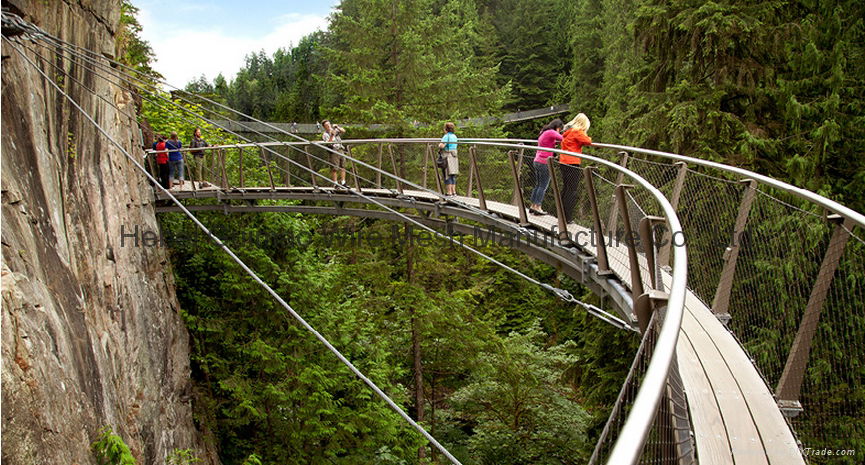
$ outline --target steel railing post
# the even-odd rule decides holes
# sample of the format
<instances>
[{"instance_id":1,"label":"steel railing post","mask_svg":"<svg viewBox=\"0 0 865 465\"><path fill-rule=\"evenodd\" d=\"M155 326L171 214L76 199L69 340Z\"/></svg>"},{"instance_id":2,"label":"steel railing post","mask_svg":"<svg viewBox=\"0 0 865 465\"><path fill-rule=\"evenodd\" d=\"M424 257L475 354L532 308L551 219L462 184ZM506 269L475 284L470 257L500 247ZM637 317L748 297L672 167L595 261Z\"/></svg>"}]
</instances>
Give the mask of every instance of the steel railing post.
<instances>
[{"instance_id":1,"label":"steel railing post","mask_svg":"<svg viewBox=\"0 0 865 465\"><path fill-rule=\"evenodd\" d=\"M639 230L640 238L646 258L647 266L649 270L652 288L660 291L664 290L660 266L656 258L657 254L655 246L654 233L654 225L665 222L665 218L654 216L644 216L639 223Z\"/></svg>"},{"instance_id":2,"label":"steel railing post","mask_svg":"<svg viewBox=\"0 0 865 465\"><path fill-rule=\"evenodd\" d=\"M393 144L388 144L388 150L391 161L394 176L396 177L396 184L397 190L400 195L403 194L403 189L402 184L400 180L401 178L400 174L397 170L397 166L395 157L393 151Z\"/></svg>"},{"instance_id":3,"label":"steel railing post","mask_svg":"<svg viewBox=\"0 0 865 465\"><path fill-rule=\"evenodd\" d=\"M479 208L485 211L487 210L487 206L484 191L482 185L480 176L479 169L476 158L476 146L471 146L469 151L470 159L471 164L470 173L474 172L477 179L477 184L479 204ZM468 196L471 196L471 189L467 193Z\"/></svg>"},{"instance_id":4,"label":"steel railing post","mask_svg":"<svg viewBox=\"0 0 865 465\"><path fill-rule=\"evenodd\" d=\"M380 190L382 186L381 177L382 166L383 152L383 146L380 142L378 145L377 166L378 170L376 172L376 188Z\"/></svg>"},{"instance_id":5,"label":"steel railing post","mask_svg":"<svg viewBox=\"0 0 865 465\"><path fill-rule=\"evenodd\" d=\"M261 147L261 157L264 162L268 176L271 191L275 191L275 184L273 178L271 166L268 152L266 151L264 147Z\"/></svg>"},{"instance_id":6,"label":"steel railing post","mask_svg":"<svg viewBox=\"0 0 865 465\"><path fill-rule=\"evenodd\" d=\"M311 147L310 145L306 145L305 153L308 165L310 171L311 183L313 189L318 189L315 173L313 166L312 158L310 154Z\"/></svg>"},{"instance_id":7,"label":"steel railing post","mask_svg":"<svg viewBox=\"0 0 865 465\"><path fill-rule=\"evenodd\" d=\"M607 231L611 232L611 234L616 235L617 230L618 210L618 203L614 197L610 211L610 215L608 219L608 226ZM629 161L629 154L623 151L618 153L621 157L620 166L626 169ZM616 178L615 185L617 186L622 184L624 179L624 172L619 172Z\"/></svg>"},{"instance_id":8,"label":"steel railing post","mask_svg":"<svg viewBox=\"0 0 865 465\"><path fill-rule=\"evenodd\" d=\"M615 191L616 198L623 222L625 243L628 250L629 265L631 278L631 286L632 296L635 301L644 293L644 290L635 241L639 239L633 234L630 221L630 214L627 207L626 198L626 189L634 186L621 184L616 186Z\"/></svg>"},{"instance_id":9,"label":"steel railing post","mask_svg":"<svg viewBox=\"0 0 865 465\"><path fill-rule=\"evenodd\" d=\"M561 241L564 237L564 240L569 241L567 225L564 215L564 209L561 196L561 190L558 185L557 178L553 164L557 162L557 158L553 157L548 157L547 162L548 169L550 176L550 182L552 185L556 209L557 225L559 229L558 237Z\"/></svg>"},{"instance_id":10,"label":"steel railing post","mask_svg":"<svg viewBox=\"0 0 865 465\"><path fill-rule=\"evenodd\" d=\"M756 192L756 181L751 179L739 181L746 186L736 219L731 243L724 252L724 264L712 305L712 312L724 322L729 321L730 316L728 310L738 256L740 249L740 239L745 229L750 211Z\"/></svg>"},{"instance_id":11,"label":"steel railing post","mask_svg":"<svg viewBox=\"0 0 865 465\"><path fill-rule=\"evenodd\" d=\"M520 226L525 227L530 225L527 216L523 194L520 184L520 179L515 157L515 150L509 150L508 154L514 181L514 204L517 208L519 217L519 222ZM522 156L522 150L520 153L520 159Z\"/></svg>"},{"instance_id":12,"label":"steel railing post","mask_svg":"<svg viewBox=\"0 0 865 465\"><path fill-rule=\"evenodd\" d=\"M185 169L189 172L191 182L191 186L193 191L197 191L196 184L196 175L195 175L197 164L198 166L197 160L195 156L192 152L187 152L187 157L184 161L184 165ZM191 160L195 163L187 163L187 160Z\"/></svg>"},{"instance_id":13,"label":"steel railing post","mask_svg":"<svg viewBox=\"0 0 865 465\"><path fill-rule=\"evenodd\" d=\"M244 189L245 185L243 166L244 158L244 151L242 147L238 147L239 151L239 187Z\"/></svg>"},{"instance_id":14,"label":"steel railing post","mask_svg":"<svg viewBox=\"0 0 865 465\"><path fill-rule=\"evenodd\" d=\"M154 154L145 154L149 171L156 179L160 179L160 176L158 170L154 165L155 165L153 158L155 158L157 154L153 153Z\"/></svg>"},{"instance_id":15,"label":"steel railing post","mask_svg":"<svg viewBox=\"0 0 865 465\"><path fill-rule=\"evenodd\" d=\"M436 168L435 172L436 174L436 180L438 191L442 194L446 194L446 191L444 185L444 181L442 171L441 169Z\"/></svg>"},{"instance_id":16,"label":"steel railing post","mask_svg":"<svg viewBox=\"0 0 865 465\"><path fill-rule=\"evenodd\" d=\"M796 335L776 390L776 395L780 409L788 416L796 416L802 409L799 399L802 383L809 358L812 340L817 330L822 308L825 301L835 273L846 245L850 236L850 231L854 226L854 222L849 219L844 220L838 215L833 215L829 218L836 224L813 287Z\"/></svg>"},{"instance_id":17,"label":"steel railing post","mask_svg":"<svg viewBox=\"0 0 865 465\"><path fill-rule=\"evenodd\" d=\"M608 260L605 237L599 212L596 193L593 180L595 168L588 165L585 169L586 186L593 217L594 236L598 237L596 253L599 271L598 272L599 275L605 275L612 274Z\"/></svg>"},{"instance_id":18,"label":"steel railing post","mask_svg":"<svg viewBox=\"0 0 865 465\"><path fill-rule=\"evenodd\" d=\"M471 198L472 192L474 185L474 170L470 165L468 174L466 196ZM469 147L470 160L473 155L474 151L476 147L473 145Z\"/></svg>"},{"instance_id":19,"label":"steel railing post","mask_svg":"<svg viewBox=\"0 0 865 465\"><path fill-rule=\"evenodd\" d=\"M689 166L684 162L675 162L674 165L678 165L679 169L674 184L672 193L670 198L670 202L674 210L678 211L678 206ZM670 255L672 244L671 232L665 230L662 239L662 246L659 252L659 266L664 267L669 267Z\"/></svg>"},{"instance_id":20,"label":"steel railing post","mask_svg":"<svg viewBox=\"0 0 865 465\"><path fill-rule=\"evenodd\" d=\"M354 160L351 160L351 170L356 190L359 192L361 191L357 169L357 166ZM354 158L351 153L351 148L350 144L345 146L346 153L349 158Z\"/></svg>"},{"instance_id":21,"label":"steel railing post","mask_svg":"<svg viewBox=\"0 0 865 465\"><path fill-rule=\"evenodd\" d=\"M517 179L517 186L521 186L521 176L523 160L524 153L525 149L520 149L518 157L519 159L516 167ZM524 205L524 199L519 198L519 194L522 193L521 188L519 188L514 190L514 193L512 197L512 204L517 205L520 201L519 205Z\"/></svg>"},{"instance_id":22,"label":"steel railing post","mask_svg":"<svg viewBox=\"0 0 865 465\"><path fill-rule=\"evenodd\" d=\"M423 166L422 170L423 182L422 184L425 190L428 188L428 168L429 162L432 157L432 144L427 144L425 149L423 161Z\"/></svg>"},{"instance_id":23,"label":"steel railing post","mask_svg":"<svg viewBox=\"0 0 865 465\"><path fill-rule=\"evenodd\" d=\"M290 150L286 150L285 171L285 183L286 187L292 187L291 174L290 172L291 168L291 162L289 161L292 153L294 153Z\"/></svg>"},{"instance_id":24,"label":"steel railing post","mask_svg":"<svg viewBox=\"0 0 865 465\"><path fill-rule=\"evenodd\" d=\"M219 159L222 177L223 184L223 188L228 188L229 184L225 166L226 162L226 157L224 149L220 149L220 155Z\"/></svg>"},{"instance_id":25,"label":"steel railing post","mask_svg":"<svg viewBox=\"0 0 865 465\"><path fill-rule=\"evenodd\" d=\"M639 324L641 332L646 331L659 302L666 302L669 296L664 291L659 268L656 259L656 253L653 229L654 224L665 221L664 218L653 216L644 216L639 223L639 233L636 237L643 247L650 276L650 290L634 298L633 311ZM625 232L625 239L629 257L629 265L631 269L632 289L642 289L642 275L639 265L639 259L630 224L630 214L625 202L624 188L629 186L617 186L617 199L620 203L619 207L622 213Z\"/></svg>"}]
</instances>

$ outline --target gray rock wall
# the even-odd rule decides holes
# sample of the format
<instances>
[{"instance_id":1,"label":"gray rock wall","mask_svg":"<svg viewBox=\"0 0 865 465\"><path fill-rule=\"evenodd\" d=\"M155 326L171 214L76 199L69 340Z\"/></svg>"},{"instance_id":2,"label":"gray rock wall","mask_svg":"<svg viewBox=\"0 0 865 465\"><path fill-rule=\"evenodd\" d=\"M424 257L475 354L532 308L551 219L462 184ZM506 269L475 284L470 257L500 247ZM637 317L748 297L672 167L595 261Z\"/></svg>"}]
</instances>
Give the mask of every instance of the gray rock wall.
<instances>
[{"instance_id":1,"label":"gray rock wall","mask_svg":"<svg viewBox=\"0 0 865 465\"><path fill-rule=\"evenodd\" d=\"M191 410L188 335L181 320L166 250L121 244L121 228L158 231L151 189L143 176L106 138L5 43L2 52L2 350L2 462L12 464L95 464L90 445L106 425L122 436L141 464L162 464L173 449L191 449L207 463L215 463L213 451L195 430ZM118 0L4 0L4 5L49 32L78 45L113 57L115 29L119 20ZM132 154L142 154L137 123L67 79L62 86L115 138ZM130 95L65 58L63 66L99 94L132 113L135 106ZM40 49L41 55L57 59L48 49ZM57 74L45 65L49 75Z\"/></svg>"}]
</instances>

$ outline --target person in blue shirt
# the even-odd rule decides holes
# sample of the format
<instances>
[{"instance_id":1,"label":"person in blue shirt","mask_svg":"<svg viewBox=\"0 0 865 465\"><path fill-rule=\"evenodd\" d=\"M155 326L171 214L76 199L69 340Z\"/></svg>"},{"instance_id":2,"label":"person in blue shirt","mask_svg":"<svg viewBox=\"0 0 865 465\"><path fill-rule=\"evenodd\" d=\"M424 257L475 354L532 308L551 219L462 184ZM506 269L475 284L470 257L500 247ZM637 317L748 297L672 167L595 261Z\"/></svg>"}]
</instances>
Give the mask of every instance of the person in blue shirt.
<instances>
[{"instance_id":1,"label":"person in blue shirt","mask_svg":"<svg viewBox=\"0 0 865 465\"><path fill-rule=\"evenodd\" d=\"M447 122L444 126L444 130L445 134L442 138L439 146L447 161L446 177L445 181L446 191L446 195L451 196L456 195L456 177L459 173L459 167L457 155L457 145L458 139L455 133L455 124L451 122Z\"/></svg>"},{"instance_id":2,"label":"person in blue shirt","mask_svg":"<svg viewBox=\"0 0 865 465\"><path fill-rule=\"evenodd\" d=\"M178 136L176 132L172 132L169 139L165 143L166 150L169 150L169 185L173 187L175 179L179 179L179 185L182 189L184 181L184 168L183 157L179 149L182 148L182 142L178 140Z\"/></svg>"}]
</instances>

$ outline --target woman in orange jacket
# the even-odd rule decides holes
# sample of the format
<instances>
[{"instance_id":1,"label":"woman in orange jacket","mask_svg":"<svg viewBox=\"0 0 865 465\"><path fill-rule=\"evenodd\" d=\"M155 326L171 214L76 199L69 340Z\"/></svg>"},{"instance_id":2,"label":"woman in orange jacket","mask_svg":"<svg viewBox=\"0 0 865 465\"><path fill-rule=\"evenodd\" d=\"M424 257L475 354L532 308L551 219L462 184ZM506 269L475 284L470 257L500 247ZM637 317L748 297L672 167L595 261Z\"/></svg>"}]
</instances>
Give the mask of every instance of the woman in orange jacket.
<instances>
[{"instance_id":1,"label":"woman in orange jacket","mask_svg":"<svg viewBox=\"0 0 865 465\"><path fill-rule=\"evenodd\" d=\"M561 154L559 158L559 164L563 181L562 199L566 222L571 223L574 216L578 189L582 171L579 166L582 160L578 157L571 155ZM563 150L575 153L582 153L582 146L591 145L592 141L587 132L590 126L590 122L586 114L580 113L566 125L561 146Z\"/></svg>"}]
</instances>

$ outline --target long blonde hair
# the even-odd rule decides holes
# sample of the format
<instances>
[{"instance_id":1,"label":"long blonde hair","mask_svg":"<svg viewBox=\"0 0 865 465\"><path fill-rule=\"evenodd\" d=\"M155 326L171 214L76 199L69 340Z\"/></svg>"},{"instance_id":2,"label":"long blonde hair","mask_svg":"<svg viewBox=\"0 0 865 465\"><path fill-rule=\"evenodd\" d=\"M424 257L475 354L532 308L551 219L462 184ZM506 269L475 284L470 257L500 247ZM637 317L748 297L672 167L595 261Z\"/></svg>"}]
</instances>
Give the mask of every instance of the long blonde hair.
<instances>
[{"instance_id":1,"label":"long blonde hair","mask_svg":"<svg viewBox=\"0 0 865 465\"><path fill-rule=\"evenodd\" d=\"M588 131L591 123L588 117L583 113L578 113L565 127L565 129L575 129L584 131Z\"/></svg>"}]
</instances>

